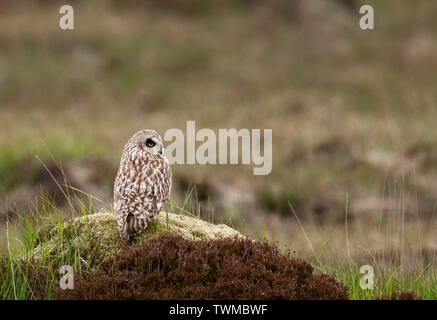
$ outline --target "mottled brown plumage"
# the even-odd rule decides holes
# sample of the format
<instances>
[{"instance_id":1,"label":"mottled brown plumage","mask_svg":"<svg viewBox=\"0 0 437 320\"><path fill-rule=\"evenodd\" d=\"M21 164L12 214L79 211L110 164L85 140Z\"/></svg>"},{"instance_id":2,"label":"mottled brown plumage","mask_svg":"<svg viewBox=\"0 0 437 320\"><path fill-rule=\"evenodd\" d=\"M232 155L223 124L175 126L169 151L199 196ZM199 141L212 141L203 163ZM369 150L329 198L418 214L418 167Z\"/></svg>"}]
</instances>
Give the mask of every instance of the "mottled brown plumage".
<instances>
[{"instance_id":1,"label":"mottled brown plumage","mask_svg":"<svg viewBox=\"0 0 437 320\"><path fill-rule=\"evenodd\" d=\"M153 130L143 130L133 135L127 143L124 149L114 186L114 209L121 238L128 241L135 233L147 228L151 219L159 213L162 207L168 199L170 194L172 173L167 159L163 154L164 150L161 138L157 132Z\"/></svg>"}]
</instances>

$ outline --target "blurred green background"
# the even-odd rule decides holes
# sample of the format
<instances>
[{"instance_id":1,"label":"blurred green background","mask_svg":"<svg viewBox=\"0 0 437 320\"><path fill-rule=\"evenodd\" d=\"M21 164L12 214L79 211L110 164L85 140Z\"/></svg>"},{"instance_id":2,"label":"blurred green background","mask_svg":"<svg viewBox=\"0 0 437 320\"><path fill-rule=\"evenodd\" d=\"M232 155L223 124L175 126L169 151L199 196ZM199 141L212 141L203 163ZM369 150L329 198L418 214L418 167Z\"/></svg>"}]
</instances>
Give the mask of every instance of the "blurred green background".
<instances>
[{"instance_id":1,"label":"blurred green background","mask_svg":"<svg viewBox=\"0 0 437 320\"><path fill-rule=\"evenodd\" d=\"M96 207L110 207L113 182L124 143L134 132L151 127L162 134L169 128L186 129L186 120L196 120L196 128L273 128L273 170L269 176L253 176L252 166L174 165L174 198L181 199L190 185L196 185L197 199L195 206L203 216L216 222L229 221L253 237L276 240L302 255L311 256L314 248L329 260L351 256L367 261L370 252L376 260L400 251L412 268L435 260L437 243L435 211L437 196L437 35L437 1L281 0L264 1L258 0L168 0L70 1L75 13L75 30L65 31L58 27L60 1L1 1L0 6L0 222L13 219L18 209L31 208L41 189L61 208L66 204L58 186L41 163L45 164L61 186L66 177L71 185L97 197ZM359 28L359 8L364 3L374 5L376 30L364 31ZM297 222L296 215L311 242L311 247ZM349 227L347 239L345 231L345 220Z\"/></svg>"}]
</instances>

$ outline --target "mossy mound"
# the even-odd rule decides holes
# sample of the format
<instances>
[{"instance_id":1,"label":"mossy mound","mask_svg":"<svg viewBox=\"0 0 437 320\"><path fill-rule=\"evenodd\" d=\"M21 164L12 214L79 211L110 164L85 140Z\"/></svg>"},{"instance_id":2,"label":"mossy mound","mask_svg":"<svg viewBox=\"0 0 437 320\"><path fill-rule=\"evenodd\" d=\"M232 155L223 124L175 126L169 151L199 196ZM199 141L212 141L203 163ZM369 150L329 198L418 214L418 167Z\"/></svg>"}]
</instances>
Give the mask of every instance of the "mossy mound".
<instances>
[{"instance_id":1,"label":"mossy mound","mask_svg":"<svg viewBox=\"0 0 437 320\"><path fill-rule=\"evenodd\" d=\"M75 274L75 288L69 291L57 288L56 299L219 299L291 299L296 300L307 299L348 299L348 288L331 276L325 274L317 275L309 262L293 257L290 253L284 254L273 244L263 243L243 237L210 239L195 241L173 234L156 237L137 246L128 248L111 262L104 264L100 270L85 274Z\"/></svg>"},{"instance_id":2,"label":"mossy mound","mask_svg":"<svg viewBox=\"0 0 437 320\"><path fill-rule=\"evenodd\" d=\"M225 225L214 225L192 216L162 213L151 223L148 229L138 235L130 243L121 242L114 214L105 212L67 220L60 219L41 228L35 239L36 244L17 268L24 271L22 280L29 289L25 294L25 298L36 299L240 299L348 299L348 288L334 277L324 274L315 274L311 264L279 250L275 244L256 241L243 236L237 231ZM59 268L64 265L71 265L74 271L74 290L61 290ZM6 261L0 261L0 282L5 269L10 268Z\"/></svg>"},{"instance_id":3,"label":"mossy mound","mask_svg":"<svg viewBox=\"0 0 437 320\"><path fill-rule=\"evenodd\" d=\"M36 260L40 260L56 258L60 262L80 261L84 265L94 269L121 252L123 248L137 245L157 236L165 234L174 234L179 235L186 239L193 240L213 239L227 237L242 236L239 232L225 225L215 225L194 217L185 215L161 212L156 219L152 221L148 228L140 234L129 244L124 243L120 238L115 218L112 213L105 212L80 217L67 221L62 221L42 227L37 236L37 245L30 255Z\"/></svg>"}]
</instances>

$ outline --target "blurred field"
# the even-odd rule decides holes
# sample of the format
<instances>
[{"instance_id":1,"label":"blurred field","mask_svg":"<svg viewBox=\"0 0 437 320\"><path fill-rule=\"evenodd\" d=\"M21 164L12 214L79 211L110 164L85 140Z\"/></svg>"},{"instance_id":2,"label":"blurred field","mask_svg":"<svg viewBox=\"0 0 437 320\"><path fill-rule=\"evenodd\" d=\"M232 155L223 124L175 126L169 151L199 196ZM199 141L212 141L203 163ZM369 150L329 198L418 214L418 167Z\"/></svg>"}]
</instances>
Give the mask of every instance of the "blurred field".
<instances>
[{"instance_id":1,"label":"blurred field","mask_svg":"<svg viewBox=\"0 0 437 320\"><path fill-rule=\"evenodd\" d=\"M267 238L323 265L356 263L400 269L418 275L430 271L435 276L437 241L435 209L437 196L437 73L437 1L365 1L375 7L375 31L363 31L358 27L360 1L321 0L301 1L274 0L270 2L250 1L129 0L125 1L72 1L75 11L75 31L63 31L58 28L59 6L55 1L28 1L26 5L0 0L0 218L4 225L7 216L13 219L15 208L28 208L41 187L62 206L63 197L35 155L60 179L66 174L72 185L101 199L96 205L109 208L113 181L123 146L132 133L144 128L153 128L162 134L169 128L186 129L186 120L196 120L196 128L273 128L273 170L269 176L252 176L252 166L174 165L176 198L181 198L190 184L195 184L202 215L218 222L229 221L257 239Z\"/></svg>"}]
</instances>

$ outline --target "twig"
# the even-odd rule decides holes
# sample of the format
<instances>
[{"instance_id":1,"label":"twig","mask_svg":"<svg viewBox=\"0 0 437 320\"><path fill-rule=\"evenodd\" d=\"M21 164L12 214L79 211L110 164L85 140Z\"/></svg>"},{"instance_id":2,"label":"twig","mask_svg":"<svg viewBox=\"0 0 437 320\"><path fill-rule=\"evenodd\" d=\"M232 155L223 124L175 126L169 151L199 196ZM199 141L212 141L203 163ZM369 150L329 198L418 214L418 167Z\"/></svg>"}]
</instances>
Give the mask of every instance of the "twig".
<instances>
[{"instance_id":1,"label":"twig","mask_svg":"<svg viewBox=\"0 0 437 320\"><path fill-rule=\"evenodd\" d=\"M7 217L6 225L7 231L6 229L7 235L7 244L9 256L10 261L11 265L12 277L14 293L14 297L16 301L17 300L16 289L14 273L14 270L12 261L12 257L10 249L9 232L9 228L8 219Z\"/></svg>"},{"instance_id":2,"label":"twig","mask_svg":"<svg viewBox=\"0 0 437 320\"><path fill-rule=\"evenodd\" d=\"M345 216L345 230L346 246L348 258L349 265L349 269L352 274L351 259L349 246L348 235L348 207L349 203L348 198L348 192L347 195L346 201Z\"/></svg>"},{"instance_id":3,"label":"twig","mask_svg":"<svg viewBox=\"0 0 437 320\"><path fill-rule=\"evenodd\" d=\"M323 272L327 272L326 271L323 267L321 262L316 254L311 242L311 241L307 235L296 213L290 202L288 202L289 205L300 227L305 237L308 242L311 249L313 253L313 254L317 260L317 261L322 268L323 268Z\"/></svg>"}]
</instances>

